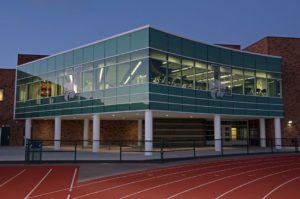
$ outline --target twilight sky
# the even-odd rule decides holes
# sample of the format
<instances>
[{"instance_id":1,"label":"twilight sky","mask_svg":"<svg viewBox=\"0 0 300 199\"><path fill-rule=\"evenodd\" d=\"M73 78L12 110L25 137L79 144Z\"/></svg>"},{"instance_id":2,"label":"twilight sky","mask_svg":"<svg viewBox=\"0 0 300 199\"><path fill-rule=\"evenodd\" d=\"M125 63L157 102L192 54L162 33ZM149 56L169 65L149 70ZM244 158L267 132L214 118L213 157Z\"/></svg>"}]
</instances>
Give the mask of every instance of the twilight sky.
<instances>
[{"instance_id":1,"label":"twilight sky","mask_svg":"<svg viewBox=\"0 0 300 199\"><path fill-rule=\"evenodd\" d=\"M160 29L182 36L207 43L225 43L240 44L244 47L266 36L277 36L300 37L300 0L294 0L171 0L2 0L0 4L0 68L15 68L18 53L39 54L52 54L72 48L139 27L149 24Z\"/></svg>"}]
</instances>

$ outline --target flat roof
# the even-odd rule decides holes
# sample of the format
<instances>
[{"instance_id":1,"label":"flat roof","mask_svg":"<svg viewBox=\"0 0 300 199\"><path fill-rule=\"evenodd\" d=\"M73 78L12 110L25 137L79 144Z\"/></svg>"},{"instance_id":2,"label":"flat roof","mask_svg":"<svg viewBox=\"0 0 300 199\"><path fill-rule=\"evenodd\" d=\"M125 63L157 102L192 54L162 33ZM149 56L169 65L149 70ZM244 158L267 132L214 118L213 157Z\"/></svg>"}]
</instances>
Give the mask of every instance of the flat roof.
<instances>
[{"instance_id":1,"label":"flat roof","mask_svg":"<svg viewBox=\"0 0 300 199\"><path fill-rule=\"evenodd\" d=\"M146 25L124 32L108 37L102 39L86 44L73 48L63 51L53 54L43 58L26 63L19 65L15 66L18 67L29 64L29 63L33 63L46 59L65 53L82 48L96 44L102 42L118 37L124 35L141 30L146 28L150 28L172 35L185 39L199 43L218 48L226 49L227 50L239 52L247 54L251 54L256 55L268 57L279 58L281 59L283 57L273 55L263 54L251 52L246 51L242 50L233 49L228 47L220 46L216 44L211 44L200 41L199 41L182 36L163 30L150 25Z\"/></svg>"}]
</instances>

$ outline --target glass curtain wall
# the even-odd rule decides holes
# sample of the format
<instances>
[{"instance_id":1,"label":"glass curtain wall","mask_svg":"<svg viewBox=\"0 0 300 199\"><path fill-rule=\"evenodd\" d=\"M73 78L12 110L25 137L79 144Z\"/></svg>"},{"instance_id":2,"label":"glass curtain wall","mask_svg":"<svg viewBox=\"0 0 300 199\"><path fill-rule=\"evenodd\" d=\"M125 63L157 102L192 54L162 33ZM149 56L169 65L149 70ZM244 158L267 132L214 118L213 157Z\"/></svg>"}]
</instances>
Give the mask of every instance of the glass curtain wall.
<instances>
[{"instance_id":1,"label":"glass curtain wall","mask_svg":"<svg viewBox=\"0 0 300 199\"><path fill-rule=\"evenodd\" d=\"M243 70L237 69L232 69L232 93L239 94L243 94L243 93L244 87L243 89L244 83L244 79Z\"/></svg>"},{"instance_id":2,"label":"glass curtain wall","mask_svg":"<svg viewBox=\"0 0 300 199\"><path fill-rule=\"evenodd\" d=\"M255 73L254 71L244 70L244 94L247 95L255 95Z\"/></svg>"}]
</instances>

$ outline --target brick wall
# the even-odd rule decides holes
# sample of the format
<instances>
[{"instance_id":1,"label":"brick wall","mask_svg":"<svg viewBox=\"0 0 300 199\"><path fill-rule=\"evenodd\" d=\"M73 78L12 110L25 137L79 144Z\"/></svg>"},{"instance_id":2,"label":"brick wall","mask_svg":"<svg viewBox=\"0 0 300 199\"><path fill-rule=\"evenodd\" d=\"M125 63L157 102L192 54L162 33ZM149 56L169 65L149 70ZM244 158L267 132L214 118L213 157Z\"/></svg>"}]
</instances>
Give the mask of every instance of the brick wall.
<instances>
[{"instance_id":1,"label":"brick wall","mask_svg":"<svg viewBox=\"0 0 300 199\"><path fill-rule=\"evenodd\" d=\"M23 131L24 121L20 120L14 120L13 118L14 102L14 97L15 87L14 89L15 81L15 74L16 70L14 69L0 69L0 79L1 77L0 85L0 89L4 89L4 100L0 102L0 127L5 126L9 126L11 135L10 138L10 144L13 145L22 145L23 141Z\"/></svg>"},{"instance_id":2,"label":"brick wall","mask_svg":"<svg viewBox=\"0 0 300 199\"><path fill-rule=\"evenodd\" d=\"M300 99L300 38L269 37L267 37L244 49L244 50L253 52L274 55L283 57L283 65L282 69L283 75L283 89L284 113L284 117L281 121L282 133L282 137L291 138L296 136L300 138L300 104L298 100ZM293 121L293 125L288 125L289 120Z\"/></svg>"},{"instance_id":3,"label":"brick wall","mask_svg":"<svg viewBox=\"0 0 300 199\"><path fill-rule=\"evenodd\" d=\"M107 120L103 120L100 124L100 139L105 141L106 140L137 140L137 121L119 120L113 120L115 121ZM61 140L83 140L83 120L62 120L61 125ZM54 120L32 120L32 139L54 140ZM92 131L93 125L91 120L89 126L89 140L92 140Z\"/></svg>"},{"instance_id":4,"label":"brick wall","mask_svg":"<svg viewBox=\"0 0 300 199\"><path fill-rule=\"evenodd\" d=\"M25 64L26 63L36 60L46 57L48 56L46 55L42 55L26 54L18 54L17 65Z\"/></svg>"}]
</instances>

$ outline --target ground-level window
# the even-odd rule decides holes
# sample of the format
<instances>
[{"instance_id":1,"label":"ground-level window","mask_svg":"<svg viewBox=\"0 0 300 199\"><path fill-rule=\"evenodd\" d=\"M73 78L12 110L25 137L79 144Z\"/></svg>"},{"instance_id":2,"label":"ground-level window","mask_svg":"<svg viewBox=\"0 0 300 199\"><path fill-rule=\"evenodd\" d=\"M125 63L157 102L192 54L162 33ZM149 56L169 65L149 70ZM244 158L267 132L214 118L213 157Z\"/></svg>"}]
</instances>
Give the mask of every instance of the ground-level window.
<instances>
[{"instance_id":1,"label":"ground-level window","mask_svg":"<svg viewBox=\"0 0 300 199\"><path fill-rule=\"evenodd\" d=\"M4 89L0 89L0 101L3 101L4 99Z\"/></svg>"}]
</instances>

